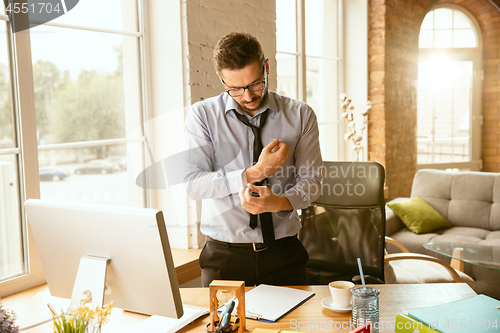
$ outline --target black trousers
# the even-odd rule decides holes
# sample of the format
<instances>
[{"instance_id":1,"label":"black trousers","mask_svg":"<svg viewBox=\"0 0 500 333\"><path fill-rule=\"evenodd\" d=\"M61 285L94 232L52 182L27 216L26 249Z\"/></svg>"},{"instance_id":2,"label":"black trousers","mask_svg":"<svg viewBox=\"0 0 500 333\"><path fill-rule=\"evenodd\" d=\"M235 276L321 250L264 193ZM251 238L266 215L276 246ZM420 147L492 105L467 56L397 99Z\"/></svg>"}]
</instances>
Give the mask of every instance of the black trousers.
<instances>
[{"instance_id":1,"label":"black trousers","mask_svg":"<svg viewBox=\"0 0 500 333\"><path fill-rule=\"evenodd\" d=\"M308 260L308 255L307 251L298 239L294 237L295 239L282 245L269 249L257 252L251 247L247 248L234 247L229 243L224 244L207 240L199 258L199 263L202 270L202 283L204 287L208 287L212 280L232 280L245 281L245 286L253 286L261 284L279 285L284 286L303 285L307 285L306 263Z\"/></svg>"}]
</instances>

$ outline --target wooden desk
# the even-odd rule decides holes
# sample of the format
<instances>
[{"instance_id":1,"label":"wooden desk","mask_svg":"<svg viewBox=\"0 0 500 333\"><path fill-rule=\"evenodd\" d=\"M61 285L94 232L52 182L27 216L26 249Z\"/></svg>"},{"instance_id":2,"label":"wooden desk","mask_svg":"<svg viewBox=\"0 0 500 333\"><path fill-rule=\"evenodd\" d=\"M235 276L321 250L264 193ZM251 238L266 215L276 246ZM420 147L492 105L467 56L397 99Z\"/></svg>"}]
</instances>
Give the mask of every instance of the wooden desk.
<instances>
[{"instance_id":1,"label":"wooden desk","mask_svg":"<svg viewBox=\"0 0 500 333\"><path fill-rule=\"evenodd\" d=\"M201 249L180 249L172 248L171 250L177 275L179 285L189 281L200 276L201 274L201 269L198 262L199 256L201 252Z\"/></svg>"},{"instance_id":2,"label":"wooden desk","mask_svg":"<svg viewBox=\"0 0 500 333\"><path fill-rule=\"evenodd\" d=\"M466 283L457 284L456 283L444 284L387 285L380 285L372 286L381 290L380 297L380 319L381 327L380 332L394 332L393 328L396 315L406 308L428 306L446 303L477 295ZM286 329L307 332L349 332L350 328L342 328L342 324L347 327L352 313L340 314L321 307L321 299L331 296L327 286L306 286L298 288L315 292L315 296L277 322L272 324L247 319L247 329L250 333L256 327L263 328ZM143 320L147 318L147 316L126 312L116 312L112 313L112 319L103 329L103 333L110 332L123 333ZM198 306L208 307L208 288L182 288L181 292L183 303ZM43 285L14 295L6 297L1 300L5 307L9 308L23 300L28 299L40 291L47 290L47 286ZM204 328L209 319L208 314L184 328L181 332L205 332ZM51 333L50 325L46 324L26 331L28 333ZM336 327L341 329L335 330Z\"/></svg>"}]
</instances>

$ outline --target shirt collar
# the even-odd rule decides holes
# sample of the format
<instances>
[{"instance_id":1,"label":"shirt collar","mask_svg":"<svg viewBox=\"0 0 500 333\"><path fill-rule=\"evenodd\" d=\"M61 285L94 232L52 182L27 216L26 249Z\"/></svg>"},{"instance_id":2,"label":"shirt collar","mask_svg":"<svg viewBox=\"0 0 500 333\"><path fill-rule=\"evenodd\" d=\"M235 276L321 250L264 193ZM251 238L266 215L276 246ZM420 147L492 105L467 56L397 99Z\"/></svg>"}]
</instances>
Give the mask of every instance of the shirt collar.
<instances>
[{"instance_id":1,"label":"shirt collar","mask_svg":"<svg viewBox=\"0 0 500 333\"><path fill-rule=\"evenodd\" d=\"M273 95L275 93L270 90L269 89L263 104L259 110L256 114L257 115L261 114L262 113L268 109L270 109L278 113L279 113L278 107L277 106L276 101ZM230 112L228 111L234 110L239 113L241 114L248 115L247 113L243 111L239 105L229 94L225 93L223 94L226 94L228 99L226 104L225 113Z\"/></svg>"}]
</instances>

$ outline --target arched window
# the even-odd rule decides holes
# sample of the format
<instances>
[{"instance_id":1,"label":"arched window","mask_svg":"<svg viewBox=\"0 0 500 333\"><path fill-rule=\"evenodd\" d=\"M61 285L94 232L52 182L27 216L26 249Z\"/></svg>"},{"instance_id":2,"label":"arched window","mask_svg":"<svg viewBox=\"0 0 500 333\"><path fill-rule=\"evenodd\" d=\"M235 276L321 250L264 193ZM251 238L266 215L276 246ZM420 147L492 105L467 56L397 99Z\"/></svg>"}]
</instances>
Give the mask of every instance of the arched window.
<instances>
[{"instance_id":1,"label":"arched window","mask_svg":"<svg viewBox=\"0 0 500 333\"><path fill-rule=\"evenodd\" d=\"M478 26L474 18L461 7L449 5L445 7L436 7L425 16L420 29L418 79L417 162L419 168L429 167L444 169L451 168L479 170L483 167L480 159L481 143L481 102L482 60L481 37Z\"/></svg>"}]
</instances>

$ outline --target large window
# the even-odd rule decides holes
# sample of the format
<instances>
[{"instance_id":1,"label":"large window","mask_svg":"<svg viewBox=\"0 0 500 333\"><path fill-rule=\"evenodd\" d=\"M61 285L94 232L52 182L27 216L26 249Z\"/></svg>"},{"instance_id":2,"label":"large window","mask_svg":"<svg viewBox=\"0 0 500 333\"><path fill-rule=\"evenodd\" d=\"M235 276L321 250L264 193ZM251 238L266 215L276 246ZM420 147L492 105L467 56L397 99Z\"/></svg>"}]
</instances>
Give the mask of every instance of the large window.
<instances>
[{"instance_id":1,"label":"large window","mask_svg":"<svg viewBox=\"0 0 500 333\"><path fill-rule=\"evenodd\" d=\"M19 175L19 151L16 138L16 123L11 110L13 106L11 90L11 84L12 80L10 68L10 50L8 47L8 38L0 43L0 279L11 276L15 276L25 271L25 266L23 252L22 227L19 202L21 191ZM4 36L8 36L9 28L8 23L4 21L0 21L0 33Z\"/></svg>"},{"instance_id":2,"label":"large window","mask_svg":"<svg viewBox=\"0 0 500 333\"><path fill-rule=\"evenodd\" d=\"M316 112L318 118L322 155L324 160L337 160L342 159L342 125L339 114L339 82L343 81L339 74L341 41L339 23L341 0L276 0L277 21L277 71L278 93L307 102Z\"/></svg>"},{"instance_id":3,"label":"large window","mask_svg":"<svg viewBox=\"0 0 500 333\"><path fill-rule=\"evenodd\" d=\"M128 46L128 52L138 53L138 37L116 33L97 32L64 27L39 26L31 29L31 42L38 142L39 146L39 155L41 198L48 199L91 202L123 205L142 204L129 201L128 175L127 171L128 159L126 134L126 120L141 114L139 94L140 90L137 57L131 60L124 56L124 49ZM136 80L127 83L124 79L127 74ZM128 27L132 31L137 29L135 24ZM124 62L128 62L125 70L129 72L124 75Z\"/></svg>"},{"instance_id":4,"label":"large window","mask_svg":"<svg viewBox=\"0 0 500 333\"><path fill-rule=\"evenodd\" d=\"M145 164L144 137L136 137L131 141L129 134L140 132L144 117L142 90L142 22L139 14L141 3L134 0L84 0L69 12L50 22L16 33L11 32L9 15L1 15L0 31L6 38L0 45L0 278L1 295L10 285L43 276L23 213L23 203L26 198L37 198L66 201L87 202L144 207L148 205L146 191L136 185L136 178L141 170L132 170L129 165Z\"/></svg>"},{"instance_id":5,"label":"large window","mask_svg":"<svg viewBox=\"0 0 500 333\"><path fill-rule=\"evenodd\" d=\"M421 25L419 43L420 51L418 87L418 121L417 129L418 161L419 167L452 168L475 170L481 170L480 151L480 104L481 70L482 70L480 36L472 17L458 7L435 8L426 15Z\"/></svg>"}]
</instances>

